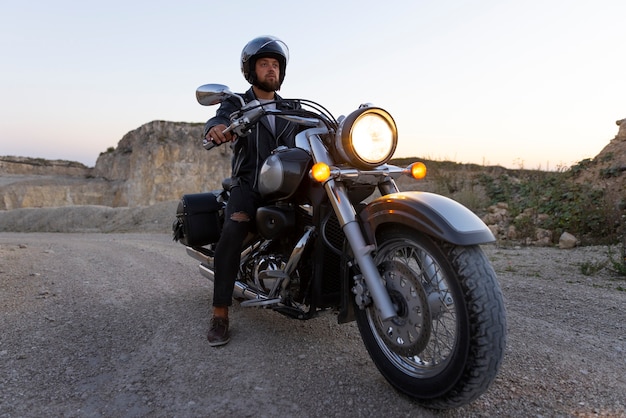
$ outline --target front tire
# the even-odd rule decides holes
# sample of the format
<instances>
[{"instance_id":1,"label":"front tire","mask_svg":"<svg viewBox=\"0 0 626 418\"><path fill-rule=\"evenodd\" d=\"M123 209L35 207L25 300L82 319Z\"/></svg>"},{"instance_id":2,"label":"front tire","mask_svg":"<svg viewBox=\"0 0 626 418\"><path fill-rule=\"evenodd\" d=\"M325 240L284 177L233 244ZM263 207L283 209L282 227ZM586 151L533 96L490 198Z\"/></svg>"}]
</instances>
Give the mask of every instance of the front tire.
<instances>
[{"instance_id":1,"label":"front tire","mask_svg":"<svg viewBox=\"0 0 626 418\"><path fill-rule=\"evenodd\" d=\"M398 390L430 408L444 409L462 406L472 401L484 393L496 377L504 355L506 335L505 310L501 291L493 268L479 245L465 246L442 245L421 234L400 227L386 228L377 235L378 250L375 259L399 315L395 320L382 322L374 305L370 303L365 309L357 309L356 319L364 343L372 359L383 376Z\"/></svg>"}]
</instances>

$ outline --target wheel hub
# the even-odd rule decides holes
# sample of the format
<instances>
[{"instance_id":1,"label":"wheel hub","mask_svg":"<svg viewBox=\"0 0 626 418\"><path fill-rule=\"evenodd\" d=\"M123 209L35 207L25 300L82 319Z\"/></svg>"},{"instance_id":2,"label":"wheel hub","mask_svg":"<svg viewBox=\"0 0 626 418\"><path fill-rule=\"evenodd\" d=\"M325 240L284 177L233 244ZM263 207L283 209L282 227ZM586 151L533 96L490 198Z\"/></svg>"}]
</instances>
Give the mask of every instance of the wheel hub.
<instances>
[{"instance_id":1,"label":"wheel hub","mask_svg":"<svg viewBox=\"0 0 626 418\"><path fill-rule=\"evenodd\" d=\"M397 316L384 322L378 317L375 322L378 333L384 340L392 351L403 356L414 356L420 353L426 346L429 340L431 332L431 315L426 293L413 271L399 261L389 260L382 263L379 267L388 292L397 312Z\"/></svg>"}]
</instances>

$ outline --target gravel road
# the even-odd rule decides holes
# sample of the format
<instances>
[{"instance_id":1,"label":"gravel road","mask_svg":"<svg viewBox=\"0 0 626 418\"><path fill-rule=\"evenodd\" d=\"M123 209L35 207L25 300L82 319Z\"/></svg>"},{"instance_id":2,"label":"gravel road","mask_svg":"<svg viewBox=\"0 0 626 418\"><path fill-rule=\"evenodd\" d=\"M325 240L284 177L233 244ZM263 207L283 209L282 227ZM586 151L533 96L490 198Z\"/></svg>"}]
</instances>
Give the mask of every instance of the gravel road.
<instances>
[{"instance_id":1,"label":"gravel road","mask_svg":"<svg viewBox=\"0 0 626 418\"><path fill-rule=\"evenodd\" d=\"M331 313L306 322L292 320L270 311L235 306L231 315L233 334L231 343L221 348L208 347L205 338L212 285L198 274L196 264L168 234L35 233L0 233L0 417L137 417L141 416L334 417L479 417L508 416L531 417L626 416L626 281L604 270L593 276L582 276L579 263L594 265L608 256L605 246L562 250L554 248L485 248L501 281L507 307L509 331L507 353L500 374L491 389L473 404L457 410L439 412L423 409L394 391L377 372L361 343L355 324L339 325Z\"/></svg>"}]
</instances>

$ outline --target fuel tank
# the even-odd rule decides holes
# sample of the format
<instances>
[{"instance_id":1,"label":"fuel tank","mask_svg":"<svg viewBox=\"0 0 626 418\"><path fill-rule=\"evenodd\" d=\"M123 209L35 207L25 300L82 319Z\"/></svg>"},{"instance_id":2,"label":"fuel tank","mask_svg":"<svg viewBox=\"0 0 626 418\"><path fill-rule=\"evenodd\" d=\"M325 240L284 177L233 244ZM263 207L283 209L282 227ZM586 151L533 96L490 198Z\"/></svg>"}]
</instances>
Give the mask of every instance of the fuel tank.
<instances>
[{"instance_id":1,"label":"fuel tank","mask_svg":"<svg viewBox=\"0 0 626 418\"><path fill-rule=\"evenodd\" d=\"M312 164L312 159L308 152L300 148L290 148L282 147L275 150L264 162L261 168L259 178L259 193L268 201L276 201L288 199L295 193L303 180L308 173Z\"/></svg>"}]
</instances>

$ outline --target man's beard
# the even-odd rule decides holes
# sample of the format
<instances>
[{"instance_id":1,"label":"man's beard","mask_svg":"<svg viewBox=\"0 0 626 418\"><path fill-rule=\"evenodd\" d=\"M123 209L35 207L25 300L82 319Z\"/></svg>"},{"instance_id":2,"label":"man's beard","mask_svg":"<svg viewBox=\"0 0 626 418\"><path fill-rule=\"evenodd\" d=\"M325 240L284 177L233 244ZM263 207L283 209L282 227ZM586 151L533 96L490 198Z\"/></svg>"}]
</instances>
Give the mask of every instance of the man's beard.
<instances>
[{"instance_id":1,"label":"man's beard","mask_svg":"<svg viewBox=\"0 0 626 418\"><path fill-rule=\"evenodd\" d=\"M280 88L280 82L278 81L271 82L269 81L261 81L257 80L256 87L257 87L263 91L267 92L271 92L278 91Z\"/></svg>"}]
</instances>

